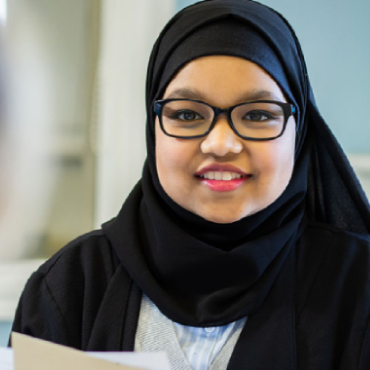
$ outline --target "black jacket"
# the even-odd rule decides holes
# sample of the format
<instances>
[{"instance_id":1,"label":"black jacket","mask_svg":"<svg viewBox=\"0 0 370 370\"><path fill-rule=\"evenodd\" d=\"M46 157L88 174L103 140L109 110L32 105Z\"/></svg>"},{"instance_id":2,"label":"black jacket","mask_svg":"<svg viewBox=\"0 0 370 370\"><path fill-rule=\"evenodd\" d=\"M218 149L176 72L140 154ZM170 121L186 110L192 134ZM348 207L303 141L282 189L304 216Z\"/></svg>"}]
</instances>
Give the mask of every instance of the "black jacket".
<instances>
[{"instance_id":1,"label":"black jacket","mask_svg":"<svg viewBox=\"0 0 370 370\"><path fill-rule=\"evenodd\" d=\"M133 349L142 293L125 271L103 231L94 231L75 240L62 249L38 269L30 278L20 300L13 326L14 331L84 350L95 351L116 351ZM296 246L296 327L291 330L296 330L297 360L298 369L317 370L336 369L370 369L370 363L370 241L361 235L340 231L322 224L310 224ZM237 343L228 368L242 368L237 363L237 354L241 349ZM247 323L243 331L251 330ZM272 363L268 369L275 369Z\"/></svg>"}]
</instances>

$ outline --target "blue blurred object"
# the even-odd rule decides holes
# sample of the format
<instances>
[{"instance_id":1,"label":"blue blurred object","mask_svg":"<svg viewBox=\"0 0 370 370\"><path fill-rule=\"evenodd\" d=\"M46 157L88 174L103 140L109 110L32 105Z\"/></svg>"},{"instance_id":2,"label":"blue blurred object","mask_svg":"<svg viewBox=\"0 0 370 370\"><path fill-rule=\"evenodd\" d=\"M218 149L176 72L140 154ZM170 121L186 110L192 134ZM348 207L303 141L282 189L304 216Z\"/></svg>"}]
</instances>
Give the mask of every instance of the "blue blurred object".
<instances>
[{"instance_id":1,"label":"blue blurred object","mask_svg":"<svg viewBox=\"0 0 370 370\"><path fill-rule=\"evenodd\" d=\"M6 347L8 344L9 336L11 331L12 323L10 322L0 322L0 347Z\"/></svg>"},{"instance_id":2,"label":"blue blurred object","mask_svg":"<svg viewBox=\"0 0 370 370\"><path fill-rule=\"evenodd\" d=\"M198 2L200 0L177 0L176 3L176 7L178 11L185 7L194 3Z\"/></svg>"}]
</instances>

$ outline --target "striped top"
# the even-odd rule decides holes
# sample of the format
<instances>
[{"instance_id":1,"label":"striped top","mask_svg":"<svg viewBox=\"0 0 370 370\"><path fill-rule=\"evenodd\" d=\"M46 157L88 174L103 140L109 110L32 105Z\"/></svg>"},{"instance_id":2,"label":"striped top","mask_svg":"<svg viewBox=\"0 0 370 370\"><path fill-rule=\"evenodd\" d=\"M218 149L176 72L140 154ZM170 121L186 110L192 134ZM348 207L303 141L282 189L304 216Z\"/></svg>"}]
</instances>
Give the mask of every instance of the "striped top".
<instances>
[{"instance_id":1,"label":"striped top","mask_svg":"<svg viewBox=\"0 0 370 370\"><path fill-rule=\"evenodd\" d=\"M207 328L186 326L173 322L175 330L180 346L193 369L200 370L205 370L209 369L214 360L231 335L234 331L243 328L247 318L245 318L224 326L210 327L205 327Z\"/></svg>"},{"instance_id":2,"label":"striped top","mask_svg":"<svg viewBox=\"0 0 370 370\"><path fill-rule=\"evenodd\" d=\"M142 299L134 347L135 351L153 352L162 351L166 352L173 370L226 370L231 356L237 341L246 321L246 318L242 319L230 324L223 326L208 328L201 328L181 325L172 321L164 315L161 312L151 300L144 294Z\"/></svg>"}]
</instances>

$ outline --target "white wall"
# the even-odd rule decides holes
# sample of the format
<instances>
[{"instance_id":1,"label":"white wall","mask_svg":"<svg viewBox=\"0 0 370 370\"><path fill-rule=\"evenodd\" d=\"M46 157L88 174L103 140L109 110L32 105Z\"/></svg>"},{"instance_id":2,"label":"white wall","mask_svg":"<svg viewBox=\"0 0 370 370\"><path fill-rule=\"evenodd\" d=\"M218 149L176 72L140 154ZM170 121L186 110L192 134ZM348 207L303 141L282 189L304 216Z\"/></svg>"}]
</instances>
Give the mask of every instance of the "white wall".
<instances>
[{"instance_id":1,"label":"white wall","mask_svg":"<svg viewBox=\"0 0 370 370\"><path fill-rule=\"evenodd\" d=\"M93 228L93 177L92 154L89 147L88 134L90 107L89 87L94 57L92 51L93 28L92 24L92 9L97 0L66 0L60 1L38 0L10 0L8 4L8 17L4 37L5 49L8 62L7 74L9 105L7 145L6 157L0 170L6 181L1 181L0 194L0 261L53 253L71 239Z\"/></svg>"},{"instance_id":2,"label":"white wall","mask_svg":"<svg viewBox=\"0 0 370 370\"><path fill-rule=\"evenodd\" d=\"M101 47L100 53L101 57L99 73L98 94L97 101L99 126L98 131L96 197L96 210L95 223L97 227L117 214L123 202L141 175L144 160L146 155L145 144L145 123L146 119L145 102L145 83L147 64L152 46L164 25L174 12L174 0L102 0Z\"/></svg>"}]
</instances>

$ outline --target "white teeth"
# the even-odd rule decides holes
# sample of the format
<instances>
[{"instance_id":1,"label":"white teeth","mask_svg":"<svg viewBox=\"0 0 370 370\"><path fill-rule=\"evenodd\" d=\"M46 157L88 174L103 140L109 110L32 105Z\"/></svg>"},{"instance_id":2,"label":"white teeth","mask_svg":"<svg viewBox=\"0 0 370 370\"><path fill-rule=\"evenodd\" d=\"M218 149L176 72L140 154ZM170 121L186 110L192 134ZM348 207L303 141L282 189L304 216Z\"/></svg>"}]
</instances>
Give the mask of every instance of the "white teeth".
<instances>
[{"instance_id":1,"label":"white teeth","mask_svg":"<svg viewBox=\"0 0 370 370\"><path fill-rule=\"evenodd\" d=\"M241 178L241 175L236 173L231 173L232 179L237 179Z\"/></svg>"},{"instance_id":2,"label":"white teeth","mask_svg":"<svg viewBox=\"0 0 370 370\"><path fill-rule=\"evenodd\" d=\"M200 177L211 180L216 180L229 181L233 179L238 179L242 177L243 176L239 174L234 172L226 172L214 171L210 171L205 173Z\"/></svg>"},{"instance_id":3,"label":"white teeth","mask_svg":"<svg viewBox=\"0 0 370 370\"><path fill-rule=\"evenodd\" d=\"M223 172L222 175L222 180L224 181L228 181L232 179L232 174L229 172Z\"/></svg>"}]
</instances>

